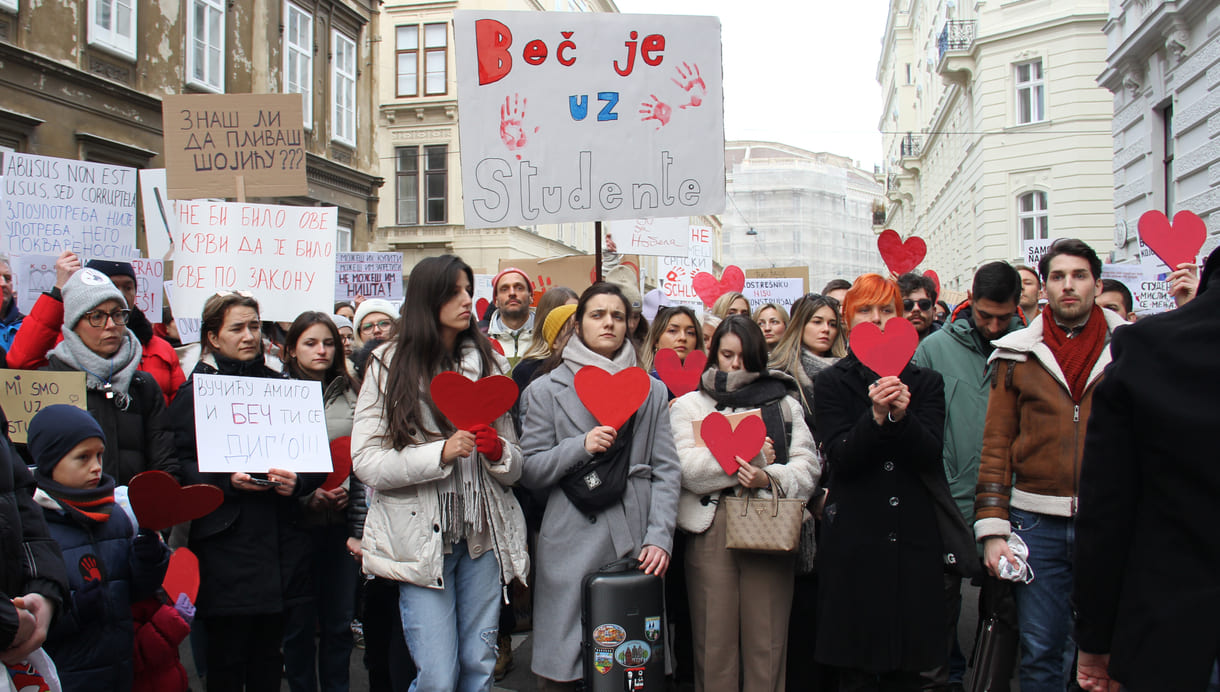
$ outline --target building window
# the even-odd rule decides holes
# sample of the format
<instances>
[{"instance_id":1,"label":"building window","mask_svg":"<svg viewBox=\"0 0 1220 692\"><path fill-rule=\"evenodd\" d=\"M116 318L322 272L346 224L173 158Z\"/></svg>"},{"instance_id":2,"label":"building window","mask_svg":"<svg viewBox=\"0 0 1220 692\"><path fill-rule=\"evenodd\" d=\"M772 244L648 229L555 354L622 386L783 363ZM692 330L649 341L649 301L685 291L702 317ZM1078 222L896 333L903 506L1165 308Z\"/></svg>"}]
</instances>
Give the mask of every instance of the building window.
<instances>
[{"instance_id":1,"label":"building window","mask_svg":"<svg viewBox=\"0 0 1220 692\"><path fill-rule=\"evenodd\" d=\"M1162 128L1164 157L1163 164L1163 188L1165 204L1164 211L1167 217L1173 218L1175 201L1174 194L1175 184L1174 173L1175 137L1172 125L1173 115L1173 107L1171 102L1160 111Z\"/></svg>"},{"instance_id":2,"label":"building window","mask_svg":"<svg viewBox=\"0 0 1220 692\"><path fill-rule=\"evenodd\" d=\"M1029 62L1016 64L1016 73L1017 123L1022 124L1045 121L1045 88L1041 59Z\"/></svg>"},{"instance_id":3,"label":"building window","mask_svg":"<svg viewBox=\"0 0 1220 692\"><path fill-rule=\"evenodd\" d=\"M337 225L336 252L351 252L351 241L353 229L349 226Z\"/></svg>"},{"instance_id":4,"label":"building window","mask_svg":"<svg viewBox=\"0 0 1220 692\"><path fill-rule=\"evenodd\" d=\"M0 0L0 9L8 10L16 14L19 10L19 4L18 0Z\"/></svg>"},{"instance_id":5,"label":"building window","mask_svg":"<svg viewBox=\"0 0 1220 692\"><path fill-rule=\"evenodd\" d=\"M216 93L224 93L224 6L220 0L190 0L187 19L187 80L190 85Z\"/></svg>"},{"instance_id":6,"label":"building window","mask_svg":"<svg viewBox=\"0 0 1220 692\"><path fill-rule=\"evenodd\" d=\"M134 0L89 0L88 43L121 57L134 61L136 57L136 45L135 32L137 12Z\"/></svg>"},{"instance_id":7,"label":"building window","mask_svg":"<svg viewBox=\"0 0 1220 692\"><path fill-rule=\"evenodd\" d=\"M397 97L442 95L447 94L447 23L396 26ZM423 35L423 52L419 51L421 31Z\"/></svg>"},{"instance_id":8,"label":"building window","mask_svg":"<svg viewBox=\"0 0 1220 692\"><path fill-rule=\"evenodd\" d=\"M1018 218L1022 240L1028 240L1049 239L1049 218L1047 210L1047 194L1043 191L1035 191L1021 195L1018 200Z\"/></svg>"},{"instance_id":9,"label":"building window","mask_svg":"<svg viewBox=\"0 0 1220 692\"><path fill-rule=\"evenodd\" d=\"M332 75L332 106L331 119L333 140L354 147L356 143L355 110L356 90L356 42L337 31L332 31L333 58Z\"/></svg>"},{"instance_id":10,"label":"building window","mask_svg":"<svg viewBox=\"0 0 1220 692\"><path fill-rule=\"evenodd\" d=\"M312 104L313 16L290 2L285 2L284 75L284 93L301 93L303 97L303 117L305 130L313 130Z\"/></svg>"},{"instance_id":11,"label":"building window","mask_svg":"<svg viewBox=\"0 0 1220 692\"><path fill-rule=\"evenodd\" d=\"M424 224L442 224L447 222L447 164L448 150L447 145L419 146L400 147L396 149L396 177L397 225L418 225L422 217Z\"/></svg>"}]
</instances>

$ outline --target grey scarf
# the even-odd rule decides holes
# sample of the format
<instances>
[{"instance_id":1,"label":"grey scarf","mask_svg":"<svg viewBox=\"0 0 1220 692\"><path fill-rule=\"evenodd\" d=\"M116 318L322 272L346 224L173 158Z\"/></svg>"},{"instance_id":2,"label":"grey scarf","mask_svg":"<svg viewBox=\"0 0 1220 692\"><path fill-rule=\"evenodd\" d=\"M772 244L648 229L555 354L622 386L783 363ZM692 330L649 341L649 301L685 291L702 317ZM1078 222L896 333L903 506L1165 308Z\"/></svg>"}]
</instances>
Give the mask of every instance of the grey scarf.
<instances>
[{"instance_id":1,"label":"grey scarf","mask_svg":"<svg viewBox=\"0 0 1220 692\"><path fill-rule=\"evenodd\" d=\"M109 394L113 392L119 408L125 411L130 401L129 389L135 373L139 368L143 353L139 341L129 329L124 329L123 341L118 351L110 358L103 358L87 347L76 332L65 325L62 330L63 340L48 354L74 369L86 373L86 388Z\"/></svg>"},{"instance_id":2,"label":"grey scarf","mask_svg":"<svg viewBox=\"0 0 1220 692\"><path fill-rule=\"evenodd\" d=\"M603 356L592 351L578 338L571 338L563 349L563 358L566 365L574 374L587 365L594 365L614 375L623 370L637 365L636 352L631 340L626 338L612 359L608 359Z\"/></svg>"},{"instance_id":3,"label":"grey scarf","mask_svg":"<svg viewBox=\"0 0 1220 692\"><path fill-rule=\"evenodd\" d=\"M802 401L807 417L812 413L814 400L813 383L819 373L828 368L838 361L838 357L821 357L806 349L802 348L800 352L800 367L795 374L800 386Z\"/></svg>"}]
</instances>

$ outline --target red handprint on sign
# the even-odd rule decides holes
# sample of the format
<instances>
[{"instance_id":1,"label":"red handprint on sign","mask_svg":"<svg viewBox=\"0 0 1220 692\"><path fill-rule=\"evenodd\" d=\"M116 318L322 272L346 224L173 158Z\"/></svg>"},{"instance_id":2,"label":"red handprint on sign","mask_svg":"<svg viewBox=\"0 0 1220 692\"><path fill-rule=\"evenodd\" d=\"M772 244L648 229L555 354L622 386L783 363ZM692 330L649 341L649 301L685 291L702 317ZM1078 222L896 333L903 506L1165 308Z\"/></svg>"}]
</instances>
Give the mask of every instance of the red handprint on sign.
<instances>
[{"instance_id":1,"label":"red handprint on sign","mask_svg":"<svg viewBox=\"0 0 1220 692\"><path fill-rule=\"evenodd\" d=\"M655 128L658 130L663 126L668 124L672 116L672 107L658 99L656 95L650 95L652 100L641 103L641 109L638 111L646 117L641 118L642 121L655 120L660 124Z\"/></svg>"},{"instance_id":2,"label":"red handprint on sign","mask_svg":"<svg viewBox=\"0 0 1220 692\"><path fill-rule=\"evenodd\" d=\"M527 127L524 122L527 99L519 99L519 94L515 94L511 97L506 97L505 101L500 110L501 121L500 126L500 137L510 151L516 151L522 149L527 144ZM532 133L537 133L539 128L535 127ZM516 158L520 159L522 155L518 154Z\"/></svg>"},{"instance_id":3,"label":"red handprint on sign","mask_svg":"<svg viewBox=\"0 0 1220 692\"><path fill-rule=\"evenodd\" d=\"M689 102L678 107L682 109L700 107L707 90L707 88L697 64L689 65L684 61L681 67L675 67L679 77L670 79L689 95Z\"/></svg>"},{"instance_id":4,"label":"red handprint on sign","mask_svg":"<svg viewBox=\"0 0 1220 692\"><path fill-rule=\"evenodd\" d=\"M549 277L545 277L542 275L538 275L533 294L532 306L536 306L541 297L552 287L552 279Z\"/></svg>"}]
</instances>

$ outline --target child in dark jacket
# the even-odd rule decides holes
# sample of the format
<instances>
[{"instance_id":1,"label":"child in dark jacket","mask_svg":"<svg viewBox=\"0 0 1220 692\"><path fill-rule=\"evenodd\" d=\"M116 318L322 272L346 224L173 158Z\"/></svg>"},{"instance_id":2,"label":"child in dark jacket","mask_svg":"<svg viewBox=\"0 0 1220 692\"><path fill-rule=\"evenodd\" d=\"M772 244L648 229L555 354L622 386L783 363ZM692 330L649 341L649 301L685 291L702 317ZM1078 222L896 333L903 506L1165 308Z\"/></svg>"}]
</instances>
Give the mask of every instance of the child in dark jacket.
<instances>
[{"instance_id":1,"label":"child in dark jacket","mask_svg":"<svg viewBox=\"0 0 1220 692\"><path fill-rule=\"evenodd\" d=\"M61 549L68 572L71 595L64 613L50 630L44 647L58 668L63 689L78 692L131 690L133 675L133 642L132 603L154 595L162 580L168 563L169 551L154 531L140 531L133 513L126 504L126 488L116 489L114 479L100 470L104 451L104 432L90 414L73 406L55 405L41 410L29 423L28 448L36 464L36 500L42 508L51 534Z\"/></svg>"}]
</instances>

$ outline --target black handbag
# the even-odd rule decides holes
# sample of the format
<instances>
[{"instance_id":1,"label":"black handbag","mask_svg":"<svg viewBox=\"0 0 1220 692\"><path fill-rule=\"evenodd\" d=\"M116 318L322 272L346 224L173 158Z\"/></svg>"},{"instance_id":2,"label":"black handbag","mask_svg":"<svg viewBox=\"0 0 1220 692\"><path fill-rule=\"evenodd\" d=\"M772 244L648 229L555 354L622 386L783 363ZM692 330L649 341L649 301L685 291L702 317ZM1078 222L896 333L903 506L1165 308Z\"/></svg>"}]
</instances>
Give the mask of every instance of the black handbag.
<instances>
[{"instance_id":1,"label":"black handbag","mask_svg":"<svg viewBox=\"0 0 1220 692\"><path fill-rule=\"evenodd\" d=\"M1019 633L1015 623L1015 604L1012 597L1011 583L986 576L980 595L980 620L974 649L970 660L971 668L965 679L965 689L969 692L1008 692L1017 661L1019 641Z\"/></svg>"},{"instance_id":2,"label":"black handbag","mask_svg":"<svg viewBox=\"0 0 1220 692\"><path fill-rule=\"evenodd\" d=\"M630 463L630 445L635 419L634 415L618 432L613 443L606 451L596 454L590 459L576 466L559 480L559 485L569 500L578 510L587 515L593 515L620 500L625 491Z\"/></svg>"}]
</instances>

